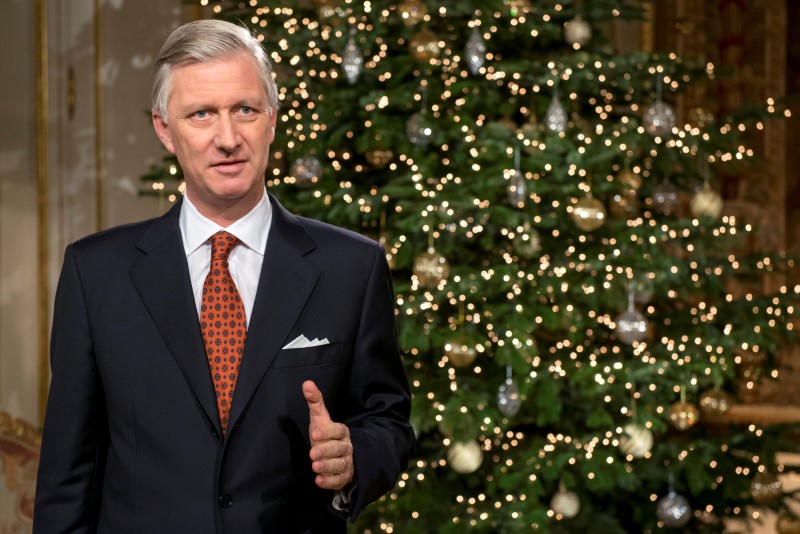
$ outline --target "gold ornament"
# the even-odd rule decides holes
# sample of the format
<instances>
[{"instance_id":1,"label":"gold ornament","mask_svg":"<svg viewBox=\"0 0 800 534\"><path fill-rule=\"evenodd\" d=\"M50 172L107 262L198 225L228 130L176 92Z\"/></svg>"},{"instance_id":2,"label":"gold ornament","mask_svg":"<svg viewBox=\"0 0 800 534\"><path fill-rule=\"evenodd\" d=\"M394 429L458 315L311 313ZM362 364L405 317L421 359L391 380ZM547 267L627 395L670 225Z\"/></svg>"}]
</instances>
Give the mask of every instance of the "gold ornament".
<instances>
[{"instance_id":1,"label":"gold ornament","mask_svg":"<svg viewBox=\"0 0 800 534\"><path fill-rule=\"evenodd\" d=\"M564 24L564 36L566 41L571 45L580 47L586 45L590 40L592 36L592 29L590 24L579 15L573 19L565 23Z\"/></svg>"},{"instance_id":2,"label":"gold ornament","mask_svg":"<svg viewBox=\"0 0 800 534\"><path fill-rule=\"evenodd\" d=\"M579 497L575 492L566 490L562 483L559 490L552 498L550 504L550 508L557 514L559 514L565 518L573 518L580 512L580 501Z\"/></svg>"},{"instance_id":3,"label":"gold ornament","mask_svg":"<svg viewBox=\"0 0 800 534\"><path fill-rule=\"evenodd\" d=\"M578 200L573 209L571 216L576 225L583 231L593 231L602 226L606 218L606 211L603 203L593 197L590 192L586 196Z\"/></svg>"},{"instance_id":4,"label":"gold ornament","mask_svg":"<svg viewBox=\"0 0 800 534\"><path fill-rule=\"evenodd\" d=\"M691 201L691 210L693 215L698 218L706 216L706 217L715 218L719 217L723 207L723 201L721 197L717 192L712 190L707 183L703 190L696 195Z\"/></svg>"},{"instance_id":5,"label":"gold ornament","mask_svg":"<svg viewBox=\"0 0 800 534\"><path fill-rule=\"evenodd\" d=\"M413 36L409 44L410 52L413 58L420 62L427 62L440 56L441 50L438 37L430 31L426 29L422 29Z\"/></svg>"},{"instance_id":6,"label":"gold ornament","mask_svg":"<svg viewBox=\"0 0 800 534\"><path fill-rule=\"evenodd\" d=\"M635 194L636 193L616 193L612 195L610 203L610 212L613 217L624 219L632 218L638 213L639 207L639 201Z\"/></svg>"},{"instance_id":7,"label":"gold ornament","mask_svg":"<svg viewBox=\"0 0 800 534\"><path fill-rule=\"evenodd\" d=\"M447 452L447 460L453 470L460 474L468 474L477 471L481 466L483 459L483 452L479 444L473 440L468 442L456 442L451 445Z\"/></svg>"},{"instance_id":8,"label":"gold ornament","mask_svg":"<svg viewBox=\"0 0 800 534\"><path fill-rule=\"evenodd\" d=\"M636 192L642 186L642 177L638 174L629 169L625 169L616 176L616 181L622 184L625 188L626 192Z\"/></svg>"},{"instance_id":9,"label":"gold ornament","mask_svg":"<svg viewBox=\"0 0 800 534\"><path fill-rule=\"evenodd\" d=\"M619 448L624 454L632 456L636 458L643 458L652 448L654 441L652 432L648 429L634 423L630 423L624 427L624 434L619 441Z\"/></svg>"},{"instance_id":10,"label":"gold ornament","mask_svg":"<svg viewBox=\"0 0 800 534\"><path fill-rule=\"evenodd\" d=\"M717 387L705 391L701 396L699 402L702 419L715 423L719 423L724 421L726 415L734 403L733 397Z\"/></svg>"},{"instance_id":11,"label":"gold ornament","mask_svg":"<svg viewBox=\"0 0 800 534\"><path fill-rule=\"evenodd\" d=\"M429 287L435 287L442 281L447 279L449 275L449 264L446 258L430 247L427 251L420 254L415 260L412 268L412 272L422 286Z\"/></svg>"},{"instance_id":12,"label":"gold ornament","mask_svg":"<svg viewBox=\"0 0 800 534\"><path fill-rule=\"evenodd\" d=\"M448 360L454 367L461 368L465 367L473 363L477 356L477 352L475 348L462 339L457 339L446 343L444 346L444 353Z\"/></svg>"},{"instance_id":13,"label":"gold ornament","mask_svg":"<svg viewBox=\"0 0 800 534\"><path fill-rule=\"evenodd\" d=\"M365 158L369 164L378 169L382 169L385 168L395 155L391 149L373 149L365 152Z\"/></svg>"},{"instance_id":14,"label":"gold ornament","mask_svg":"<svg viewBox=\"0 0 800 534\"><path fill-rule=\"evenodd\" d=\"M698 409L693 404L686 402L677 402L672 405L669 414L669 421L674 427L682 431L686 430L695 424L698 419Z\"/></svg>"},{"instance_id":15,"label":"gold ornament","mask_svg":"<svg viewBox=\"0 0 800 534\"><path fill-rule=\"evenodd\" d=\"M782 484L775 474L768 472L759 472L754 477L750 485L750 494L756 504L761 505L770 505L778 501L783 495Z\"/></svg>"},{"instance_id":16,"label":"gold ornament","mask_svg":"<svg viewBox=\"0 0 800 534\"><path fill-rule=\"evenodd\" d=\"M776 524L776 530L778 534L800 534L800 518L794 516L788 513L782 513L779 517Z\"/></svg>"},{"instance_id":17,"label":"gold ornament","mask_svg":"<svg viewBox=\"0 0 800 534\"><path fill-rule=\"evenodd\" d=\"M423 20L427 13L425 5L418 0L405 0L399 5L398 10L401 19L405 25L410 26L416 25L418 23Z\"/></svg>"}]
</instances>

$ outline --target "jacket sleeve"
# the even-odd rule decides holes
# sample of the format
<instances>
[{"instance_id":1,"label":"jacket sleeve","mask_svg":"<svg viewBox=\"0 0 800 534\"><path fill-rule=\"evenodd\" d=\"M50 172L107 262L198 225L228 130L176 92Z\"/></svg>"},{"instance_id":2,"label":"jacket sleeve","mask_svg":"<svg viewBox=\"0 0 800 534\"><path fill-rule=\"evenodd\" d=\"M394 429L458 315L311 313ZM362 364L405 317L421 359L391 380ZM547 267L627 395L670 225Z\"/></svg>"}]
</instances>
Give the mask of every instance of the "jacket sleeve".
<instances>
[{"instance_id":1,"label":"jacket sleeve","mask_svg":"<svg viewBox=\"0 0 800 534\"><path fill-rule=\"evenodd\" d=\"M349 519L354 520L367 504L374 501L394 487L398 477L406 467L414 440L414 434L409 422L410 408L410 393L398 346L394 310L394 296L390 273L383 248L377 245L372 267L368 278L354 350L350 388L351 406L356 408L346 422L350 431L355 461L357 485L348 509Z\"/></svg>"},{"instance_id":2,"label":"jacket sleeve","mask_svg":"<svg viewBox=\"0 0 800 534\"><path fill-rule=\"evenodd\" d=\"M56 294L51 342L51 365L52 377L45 419L35 502L33 532L37 534L72 533L94 533L97 526L102 478L108 445L107 419L102 389L94 356L92 339L85 294L76 260L74 247L70 245L66 250L61 274Z\"/></svg>"}]
</instances>

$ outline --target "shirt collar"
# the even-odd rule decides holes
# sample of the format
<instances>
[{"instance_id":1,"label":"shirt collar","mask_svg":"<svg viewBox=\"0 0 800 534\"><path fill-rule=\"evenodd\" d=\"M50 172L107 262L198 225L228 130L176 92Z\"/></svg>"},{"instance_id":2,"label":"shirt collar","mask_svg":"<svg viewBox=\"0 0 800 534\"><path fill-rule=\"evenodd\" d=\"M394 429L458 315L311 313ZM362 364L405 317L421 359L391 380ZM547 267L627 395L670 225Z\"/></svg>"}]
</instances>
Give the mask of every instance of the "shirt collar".
<instances>
[{"instance_id":1,"label":"shirt collar","mask_svg":"<svg viewBox=\"0 0 800 534\"><path fill-rule=\"evenodd\" d=\"M179 219L179 226L181 231L185 252L187 256L196 250L218 231L225 230L239 239L245 246L263 256L266 244L266 239L271 223L272 207L265 187L263 197L252 210L226 228L224 228L202 215L186 195L184 196Z\"/></svg>"}]
</instances>

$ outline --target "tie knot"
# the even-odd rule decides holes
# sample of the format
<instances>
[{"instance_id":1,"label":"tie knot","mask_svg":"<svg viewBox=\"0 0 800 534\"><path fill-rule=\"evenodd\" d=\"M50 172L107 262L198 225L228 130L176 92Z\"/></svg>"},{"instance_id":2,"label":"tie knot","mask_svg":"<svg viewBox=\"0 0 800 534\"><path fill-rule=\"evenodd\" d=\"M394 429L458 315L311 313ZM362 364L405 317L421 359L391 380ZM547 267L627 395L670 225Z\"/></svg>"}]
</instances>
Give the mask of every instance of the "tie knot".
<instances>
[{"instance_id":1,"label":"tie knot","mask_svg":"<svg viewBox=\"0 0 800 534\"><path fill-rule=\"evenodd\" d=\"M211 237L212 246L211 261L218 260L227 261L230 254L234 247L240 243L239 239L225 231L219 231Z\"/></svg>"}]
</instances>

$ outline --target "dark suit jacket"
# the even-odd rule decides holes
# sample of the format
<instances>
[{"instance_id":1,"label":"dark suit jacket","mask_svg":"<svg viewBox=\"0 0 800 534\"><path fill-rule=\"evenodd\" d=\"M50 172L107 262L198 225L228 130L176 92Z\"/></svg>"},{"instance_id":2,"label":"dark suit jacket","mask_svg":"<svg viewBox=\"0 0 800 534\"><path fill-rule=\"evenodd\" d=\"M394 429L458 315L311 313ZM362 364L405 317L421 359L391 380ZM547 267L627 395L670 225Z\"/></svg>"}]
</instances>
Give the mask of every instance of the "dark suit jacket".
<instances>
[{"instance_id":1,"label":"dark suit jacket","mask_svg":"<svg viewBox=\"0 0 800 534\"><path fill-rule=\"evenodd\" d=\"M273 218L227 432L223 438L178 223L180 203L160 218L104 231L80 240L67 248L56 297L51 347L52 380L45 422L33 532L166 533L344 533L344 514L336 515L330 503L334 492L317 489L309 460L308 408L300 387L304 380L313 379L322 392L333 420L349 425L356 464L357 489L348 511L351 518L392 486L406 465L413 436L408 420L410 406L408 386L397 348L391 280L382 247L356 234L290 214L272 197ZM283 346L301 334L309 338L328 338L330 345L283 351Z\"/></svg>"}]
</instances>

